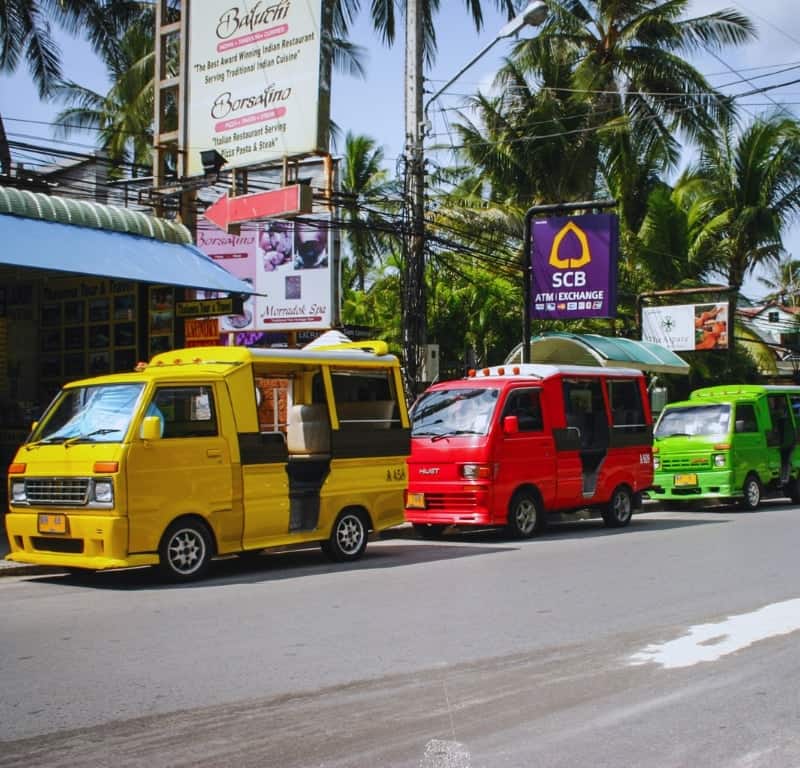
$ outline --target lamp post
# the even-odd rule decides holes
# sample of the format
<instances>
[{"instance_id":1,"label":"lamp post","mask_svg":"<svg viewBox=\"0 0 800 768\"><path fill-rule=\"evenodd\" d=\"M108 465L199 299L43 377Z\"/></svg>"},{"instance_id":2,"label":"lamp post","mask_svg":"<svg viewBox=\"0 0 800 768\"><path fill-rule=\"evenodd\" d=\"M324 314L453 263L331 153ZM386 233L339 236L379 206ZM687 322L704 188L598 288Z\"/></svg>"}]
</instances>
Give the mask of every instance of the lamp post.
<instances>
[{"instance_id":1,"label":"lamp post","mask_svg":"<svg viewBox=\"0 0 800 768\"><path fill-rule=\"evenodd\" d=\"M427 99L422 110L422 20L418 0L408 0L406 16L406 142L407 154L406 177L408 181L407 197L410 201L410 246L404 254L404 301L402 323L405 360L406 385L409 395L415 394L421 363L421 355L426 338L425 245L424 193L425 160L424 155L424 139L429 128L428 111L431 104L465 72L487 53L500 40L515 35L525 26L539 27L547 18L548 10L544 2L534 0L519 14L502 27L496 36L439 89Z\"/></svg>"}]
</instances>

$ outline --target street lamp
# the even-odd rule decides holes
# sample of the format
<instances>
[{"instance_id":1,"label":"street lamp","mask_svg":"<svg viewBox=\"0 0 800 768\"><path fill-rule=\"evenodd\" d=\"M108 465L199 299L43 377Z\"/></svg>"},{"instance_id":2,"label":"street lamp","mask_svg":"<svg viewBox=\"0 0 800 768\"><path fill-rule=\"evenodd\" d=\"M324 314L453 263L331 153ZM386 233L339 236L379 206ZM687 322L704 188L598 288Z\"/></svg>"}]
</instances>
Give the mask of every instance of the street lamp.
<instances>
[{"instance_id":1,"label":"street lamp","mask_svg":"<svg viewBox=\"0 0 800 768\"><path fill-rule=\"evenodd\" d=\"M425 102L420 120L419 108L422 103L422 75L421 71L422 51L421 18L416 0L408 0L406 19L406 66L407 72L406 119L409 160L407 167L408 193L411 204L411 245L405 256L404 271L404 290L403 341L405 357L406 383L409 394L414 394L421 365L421 355L426 333L425 259L424 178L425 172L424 139L429 128L428 111L431 104L465 72L487 53L499 40L513 36L526 26L538 27L547 19L548 7L540 0L534 0L520 13L503 26L492 40Z\"/></svg>"}]
</instances>

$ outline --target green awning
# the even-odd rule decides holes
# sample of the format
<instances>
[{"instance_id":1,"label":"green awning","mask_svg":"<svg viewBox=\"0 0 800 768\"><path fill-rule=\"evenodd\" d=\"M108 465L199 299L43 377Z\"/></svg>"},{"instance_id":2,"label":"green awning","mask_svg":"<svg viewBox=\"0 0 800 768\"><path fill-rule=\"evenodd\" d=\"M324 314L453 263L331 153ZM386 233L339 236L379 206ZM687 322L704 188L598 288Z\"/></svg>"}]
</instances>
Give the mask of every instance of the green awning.
<instances>
[{"instance_id":1,"label":"green awning","mask_svg":"<svg viewBox=\"0 0 800 768\"><path fill-rule=\"evenodd\" d=\"M565 364L639 369L646 372L688 374L690 365L672 351L658 344L620 337L607 337L596 334L547 333L530 339L530 361L536 363ZM509 355L504 363L522 362L521 343Z\"/></svg>"}]
</instances>

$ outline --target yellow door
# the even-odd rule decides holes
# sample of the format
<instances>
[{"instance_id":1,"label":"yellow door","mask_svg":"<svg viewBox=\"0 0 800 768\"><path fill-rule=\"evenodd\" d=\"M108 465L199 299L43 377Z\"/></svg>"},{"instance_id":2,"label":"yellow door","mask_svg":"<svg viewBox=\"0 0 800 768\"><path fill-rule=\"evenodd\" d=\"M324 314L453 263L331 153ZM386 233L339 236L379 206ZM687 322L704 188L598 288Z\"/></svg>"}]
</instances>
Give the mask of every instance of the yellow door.
<instances>
[{"instance_id":1,"label":"yellow door","mask_svg":"<svg viewBox=\"0 0 800 768\"><path fill-rule=\"evenodd\" d=\"M188 514L199 515L209 523L220 550L235 549L242 533L241 504L233 502L233 471L230 447L227 439L221 432L213 386L164 385L156 389L153 400L163 418L163 431L161 439L147 441L135 439L130 449L127 462L128 511L129 517L129 549L131 553L156 551L162 534L169 523L176 518Z\"/></svg>"}]
</instances>

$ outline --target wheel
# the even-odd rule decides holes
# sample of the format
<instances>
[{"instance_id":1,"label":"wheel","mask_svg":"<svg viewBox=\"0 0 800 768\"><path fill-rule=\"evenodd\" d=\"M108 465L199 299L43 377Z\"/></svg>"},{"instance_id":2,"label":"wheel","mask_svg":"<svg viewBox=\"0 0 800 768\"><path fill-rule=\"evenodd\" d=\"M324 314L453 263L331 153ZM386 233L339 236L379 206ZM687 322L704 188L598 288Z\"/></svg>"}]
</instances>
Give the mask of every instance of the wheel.
<instances>
[{"instance_id":1,"label":"wheel","mask_svg":"<svg viewBox=\"0 0 800 768\"><path fill-rule=\"evenodd\" d=\"M539 533L543 530L545 522L543 511L535 494L530 491L523 490L515 493L509 505L507 529L515 538L529 538Z\"/></svg>"},{"instance_id":2,"label":"wheel","mask_svg":"<svg viewBox=\"0 0 800 768\"><path fill-rule=\"evenodd\" d=\"M352 561L361 557L366 549L368 534L367 526L361 513L357 511L345 510L339 516L334 525L329 539L321 544L322 551L331 559L339 562Z\"/></svg>"},{"instance_id":3,"label":"wheel","mask_svg":"<svg viewBox=\"0 0 800 768\"><path fill-rule=\"evenodd\" d=\"M414 523L413 527L415 534L421 538L431 540L440 539L442 536L446 526L442 524L424 524Z\"/></svg>"},{"instance_id":4,"label":"wheel","mask_svg":"<svg viewBox=\"0 0 800 768\"><path fill-rule=\"evenodd\" d=\"M193 520L178 520L171 524L163 536L159 547L160 567L163 573L172 581L186 581L199 578L207 572L213 552L212 540L207 528L203 523Z\"/></svg>"},{"instance_id":5,"label":"wheel","mask_svg":"<svg viewBox=\"0 0 800 768\"><path fill-rule=\"evenodd\" d=\"M627 526L631 520L633 509L633 498L630 489L626 486L620 484L614 491L607 507L602 513L602 517L606 526L612 528L618 528Z\"/></svg>"},{"instance_id":6,"label":"wheel","mask_svg":"<svg viewBox=\"0 0 800 768\"><path fill-rule=\"evenodd\" d=\"M753 472L746 477L743 489L743 498L740 505L746 510L753 511L757 509L760 503L762 491L760 482L757 476Z\"/></svg>"}]
</instances>

